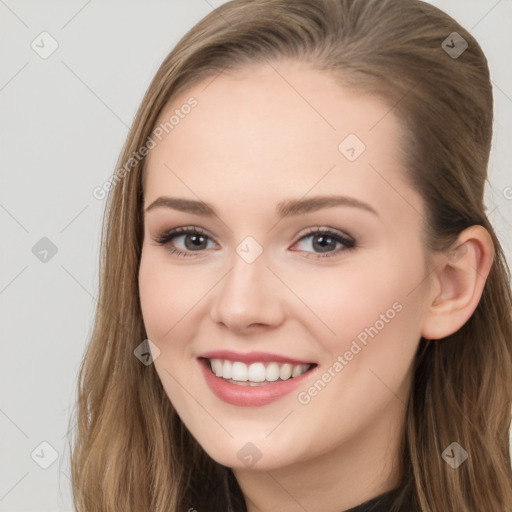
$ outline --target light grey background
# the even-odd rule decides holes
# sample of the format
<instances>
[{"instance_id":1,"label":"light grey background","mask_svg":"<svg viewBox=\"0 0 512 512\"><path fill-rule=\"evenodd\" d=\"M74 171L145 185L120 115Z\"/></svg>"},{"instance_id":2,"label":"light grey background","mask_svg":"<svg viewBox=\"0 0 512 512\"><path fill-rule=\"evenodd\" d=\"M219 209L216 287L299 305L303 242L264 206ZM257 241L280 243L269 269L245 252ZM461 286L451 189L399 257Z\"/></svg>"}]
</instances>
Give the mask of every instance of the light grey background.
<instances>
[{"instance_id":1,"label":"light grey background","mask_svg":"<svg viewBox=\"0 0 512 512\"><path fill-rule=\"evenodd\" d=\"M0 79L2 180L0 187L0 217L2 233L0 288L2 338L0 416L0 511L72 511L69 475L69 447L65 438L75 395L77 370L91 330L97 290L99 241L104 202L93 197L92 190L109 179L135 112L160 62L184 33L222 1L191 0L159 1L122 1L76 0L65 2L0 0ZM512 45L512 0L433 1L473 33L488 56L494 88L495 108L494 144L491 159L487 203L491 218L512 263L512 188L511 163L512 75L510 64ZM45 236L58 248L56 254L43 263L32 252L33 246ZM39 35L45 30L59 43L56 51L44 60L30 45L39 43L39 52L50 49L50 38ZM41 442L49 443L58 456L46 470L38 465L51 462L52 449Z\"/></svg>"}]
</instances>

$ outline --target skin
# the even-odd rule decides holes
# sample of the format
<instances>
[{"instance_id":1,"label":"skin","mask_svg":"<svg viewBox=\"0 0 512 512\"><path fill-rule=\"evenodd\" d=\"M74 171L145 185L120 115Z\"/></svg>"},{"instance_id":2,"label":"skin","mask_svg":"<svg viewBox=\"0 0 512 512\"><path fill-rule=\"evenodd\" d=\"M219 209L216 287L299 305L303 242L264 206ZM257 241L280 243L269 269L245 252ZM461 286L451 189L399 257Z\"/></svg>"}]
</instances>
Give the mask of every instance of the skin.
<instances>
[{"instance_id":1,"label":"skin","mask_svg":"<svg viewBox=\"0 0 512 512\"><path fill-rule=\"evenodd\" d=\"M244 494L249 512L321 510L328 512L346 510L399 485L398 448L403 432L405 405L410 388L413 359L421 336L433 340L458 331L475 310L492 263L492 242L486 230L476 225L460 234L457 257L426 253L422 236L425 213L422 198L402 179L401 125L388 105L379 99L343 89L334 79L301 63L284 61L270 65L255 65L199 83L172 100L159 118L164 121L192 95L199 103L149 154L144 185L145 209L161 195L205 201L214 207L218 216L206 217L161 206L145 212L143 249L139 277L141 306L148 337L161 351L154 364L166 392L187 428L214 460L233 469ZM263 351L315 362L319 365L299 391L306 390L346 352L357 335L374 324L397 302L403 307L308 404L300 404L296 391L264 407L238 407L219 400L207 386L195 357L208 350ZM335 194L353 197L372 206L379 215L355 207L337 206L278 220L275 205L286 199ZM315 236L304 237L309 228L328 228L356 239L356 247L349 250L339 243L329 246L332 257L316 259ZM209 237L207 247L194 251L190 239L179 234L165 247L155 241L163 231L184 226L201 227ZM338 149L338 144L351 132L366 144L366 150L352 163ZM253 237L264 251L249 265L235 250L248 235ZM236 455L249 441L258 449L262 458L250 467ZM193 254L181 258L169 252L171 246Z\"/></svg>"}]
</instances>

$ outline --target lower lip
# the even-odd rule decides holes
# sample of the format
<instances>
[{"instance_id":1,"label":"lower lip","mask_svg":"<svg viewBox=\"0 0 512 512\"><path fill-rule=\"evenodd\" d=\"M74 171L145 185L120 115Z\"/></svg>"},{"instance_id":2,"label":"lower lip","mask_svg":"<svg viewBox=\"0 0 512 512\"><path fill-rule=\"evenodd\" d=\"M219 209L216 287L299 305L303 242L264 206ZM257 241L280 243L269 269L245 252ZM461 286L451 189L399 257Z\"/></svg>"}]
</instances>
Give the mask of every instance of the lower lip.
<instances>
[{"instance_id":1,"label":"lower lip","mask_svg":"<svg viewBox=\"0 0 512 512\"><path fill-rule=\"evenodd\" d=\"M216 376L211 370L207 361L203 360L199 360L206 382L214 394L223 401L233 405L245 407L257 407L267 405L279 399L297 389L311 374L315 368L309 370L300 376L283 381L270 382L256 386L233 384L223 379Z\"/></svg>"}]
</instances>

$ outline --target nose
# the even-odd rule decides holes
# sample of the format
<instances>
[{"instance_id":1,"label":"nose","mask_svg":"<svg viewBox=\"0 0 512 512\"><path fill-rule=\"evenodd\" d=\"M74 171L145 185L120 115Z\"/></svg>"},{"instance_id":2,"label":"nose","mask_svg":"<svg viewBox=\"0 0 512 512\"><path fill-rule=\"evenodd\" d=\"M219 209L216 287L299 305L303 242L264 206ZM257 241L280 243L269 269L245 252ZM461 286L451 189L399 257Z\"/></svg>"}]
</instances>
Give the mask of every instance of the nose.
<instances>
[{"instance_id":1,"label":"nose","mask_svg":"<svg viewBox=\"0 0 512 512\"><path fill-rule=\"evenodd\" d=\"M284 308L283 299L284 287L268 267L266 259L261 256L252 263L247 262L235 253L232 267L215 289L210 316L215 323L222 325L232 331L238 333L260 330L265 327L274 328L280 325L284 319Z\"/></svg>"}]
</instances>

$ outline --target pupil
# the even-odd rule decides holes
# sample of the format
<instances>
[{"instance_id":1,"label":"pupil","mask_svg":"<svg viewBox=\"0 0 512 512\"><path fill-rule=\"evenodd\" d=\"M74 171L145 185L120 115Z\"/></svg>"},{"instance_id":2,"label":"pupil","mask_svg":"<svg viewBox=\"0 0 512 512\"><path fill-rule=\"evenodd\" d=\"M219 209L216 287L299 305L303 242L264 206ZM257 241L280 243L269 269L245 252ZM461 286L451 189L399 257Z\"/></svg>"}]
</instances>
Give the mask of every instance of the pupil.
<instances>
[{"instance_id":1,"label":"pupil","mask_svg":"<svg viewBox=\"0 0 512 512\"><path fill-rule=\"evenodd\" d=\"M189 237L190 238L186 238L186 240L190 239L192 242L192 247L186 247L189 248L198 248L203 244L205 240L205 236L201 235L189 235Z\"/></svg>"},{"instance_id":2,"label":"pupil","mask_svg":"<svg viewBox=\"0 0 512 512\"><path fill-rule=\"evenodd\" d=\"M318 243L313 243L315 249L317 249L321 252L326 252L330 249L329 244L335 243L335 242L331 236L317 235L316 239L318 239ZM325 245L321 245L325 242L327 242L327 244ZM332 247L333 250L336 247Z\"/></svg>"}]
</instances>

